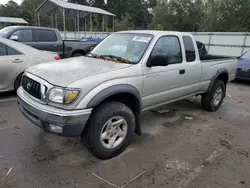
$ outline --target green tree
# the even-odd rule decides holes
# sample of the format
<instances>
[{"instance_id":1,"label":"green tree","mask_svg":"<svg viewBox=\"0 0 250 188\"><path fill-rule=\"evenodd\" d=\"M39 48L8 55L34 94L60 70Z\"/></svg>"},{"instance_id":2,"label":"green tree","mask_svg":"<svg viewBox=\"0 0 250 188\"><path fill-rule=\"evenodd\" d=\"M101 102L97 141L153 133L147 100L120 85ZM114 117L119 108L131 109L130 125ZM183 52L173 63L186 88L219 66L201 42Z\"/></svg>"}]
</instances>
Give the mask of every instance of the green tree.
<instances>
[{"instance_id":1,"label":"green tree","mask_svg":"<svg viewBox=\"0 0 250 188\"><path fill-rule=\"evenodd\" d=\"M21 12L22 17L27 21L28 21L30 25L38 25L38 21L37 16L36 9L40 6L43 1L44 0L23 0L20 6ZM44 17L42 17L42 22L44 19ZM47 17L46 19L48 19Z\"/></svg>"},{"instance_id":2,"label":"green tree","mask_svg":"<svg viewBox=\"0 0 250 188\"><path fill-rule=\"evenodd\" d=\"M20 12L21 14L19 7L19 5L15 2L11 0L9 1L4 5L0 5L0 16L11 17L20 17Z\"/></svg>"},{"instance_id":3,"label":"green tree","mask_svg":"<svg viewBox=\"0 0 250 188\"><path fill-rule=\"evenodd\" d=\"M125 29L129 24L129 28L132 26L133 29L145 29L151 23L152 17L151 10L156 4L156 0L125 0L127 1L119 0L107 0L107 10L117 15L117 23L120 27L122 24L126 24L124 26ZM123 19L125 19L124 23Z\"/></svg>"},{"instance_id":4,"label":"green tree","mask_svg":"<svg viewBox=\"0 0 250 188\"><path fill-rule=\"evenodd\" d=\"M169 1L159 1L157 2L157 6L153 9L153 13L154 15L152 23L149 28L156 29L159 24L166 30L190 31L197 31L200 29L201 25L202 19L204 15L203 11L204 7L202 0L173 0Z\"/></svg>"}]
</instances>

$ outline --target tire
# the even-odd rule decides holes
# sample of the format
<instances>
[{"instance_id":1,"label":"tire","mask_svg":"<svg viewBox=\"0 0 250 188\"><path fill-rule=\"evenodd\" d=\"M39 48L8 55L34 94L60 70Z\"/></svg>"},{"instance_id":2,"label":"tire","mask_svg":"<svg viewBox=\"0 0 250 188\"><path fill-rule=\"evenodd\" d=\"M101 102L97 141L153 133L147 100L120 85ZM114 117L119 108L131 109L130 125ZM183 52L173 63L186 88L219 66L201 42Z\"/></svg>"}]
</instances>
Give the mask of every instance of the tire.
<instances>
[{"instance_id":1,"label":"tire","mask_svg":"<svg viewBox=\"0 0 250 188\"><path fill-rule=\"evenodd\" d=\"M73 57L77 57L84 56L84 54L82 53L75 53L71 56Z\"/></svg>"},{"instance_id":2,"label":"tire","mask_svg":"<svg viewBox=\"0 0 250 188\"><path fill-rule=\"evenodd\" d=\"M98 158L103 160L112 158L118 155L126 149L130 142L132 138L135 127L135 117L131 109L124 104L117 102L107 102L98 107L93 112L87 124L87 126L82 135L83 143L92 154ZM110 122L115 123L119 121L119 118L125 120L122 124L117 126L119 130L123 130L125 136L119 137L114 133L110 134L108 127ZM115 146L115 143L112 149L109 145L112 136L117 144L119 145ZM107 131L110 136L106 135L110 140L101 139L103 134L104 136ZM126 126L124 125L127 124L127 128L125 129ZM118 118L117 121L116 122L116 118ZM114 128L115 132L117 130Z\"/></svg>"},{"instance_id":3,"label":"tire","mask_svg":"<svg viewBox=\"0 0 250 188\"><path fill-rule=\"evenodd\" d=\"M18 89L21 85L21 81L23 73L19 75L16 79L14 85L14 89L16 93Z\"/></svg>"},{"instance_id":4,"label":"tire","mask_svg":"<svg viewBox=\"0 0 250 188\"><path fill-rule=\"evenodd\" d=\"M212 112L213 112L217 111L220 107L225 97L226 93L226 86L224 82L220 80L217 80L214 85L210 92L202 96L202 107L206 110ZM218 91L221 90L221 95L222 96L218 95ZM217 99L214 98L216 97L215 95L217 94Z\"/></svg>"}]
</instances>

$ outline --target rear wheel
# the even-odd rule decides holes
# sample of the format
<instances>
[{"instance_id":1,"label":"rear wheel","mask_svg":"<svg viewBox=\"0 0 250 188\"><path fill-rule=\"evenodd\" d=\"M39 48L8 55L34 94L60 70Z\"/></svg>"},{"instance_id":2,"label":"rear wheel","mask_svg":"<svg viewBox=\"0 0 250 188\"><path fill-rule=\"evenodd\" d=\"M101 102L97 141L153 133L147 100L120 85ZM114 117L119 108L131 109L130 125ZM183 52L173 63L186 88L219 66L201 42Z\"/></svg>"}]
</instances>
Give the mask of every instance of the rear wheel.
<instances>
[{"instance_id":1,"label":"rear wheel","mask_svg":"<svg viewBox=\"0 0 250 188\"><path fill-rule=\"evenodd\" d=\"M121 103L117 102L109 102L102 104L99 108L95 109L82 136L85 146L97 157L101 159L109 159L114 157L118 155L126 149L129 144L133 134L135 126L135 117L131 109L125 105Z\"/></svg>"},{"instance_id":2,"label":"rear wheel","mask_svg":"<svg viewBox=\"0 0 250 188\"><path fill-rule=\"evenodd\" d=\"M16 92L21 85L21 81L23 73L19 75L16 79L14 85L14 89Z\"/></svg>"},{"instance_id":3,"label":"rear wheel","mask_svg":"<svg viewBox=\"0 0 250 188\"><path fill-rule=\"evenodd\" d=\"M226 87L224 82L220 80L217 80L214 85L212 89L209 93L203 95L202 98L202 105L205 110L212 112L217 111L221 105L225 97L226 91Z\"/></svg>"}]
</instances>

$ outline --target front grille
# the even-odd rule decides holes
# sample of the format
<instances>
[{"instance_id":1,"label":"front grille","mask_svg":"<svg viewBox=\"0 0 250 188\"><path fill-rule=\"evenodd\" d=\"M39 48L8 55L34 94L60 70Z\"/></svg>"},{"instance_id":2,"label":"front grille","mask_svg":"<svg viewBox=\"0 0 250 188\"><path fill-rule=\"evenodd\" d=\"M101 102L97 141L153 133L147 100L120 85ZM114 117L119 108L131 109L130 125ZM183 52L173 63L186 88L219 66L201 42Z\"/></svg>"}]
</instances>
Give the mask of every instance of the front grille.
<instances>
[{"instance_id":1,"label":"front grille","mask_svg":"<svg viewBox=\"0 0 250 188\"><path fill-rule=\"evenodd\" d=\"M22 81L22 85L24 90L34 97L38 99L41 99L41 87L40 83L37 82L31 79L26 76L23 76Z\"/></svg>"}]
</instances>

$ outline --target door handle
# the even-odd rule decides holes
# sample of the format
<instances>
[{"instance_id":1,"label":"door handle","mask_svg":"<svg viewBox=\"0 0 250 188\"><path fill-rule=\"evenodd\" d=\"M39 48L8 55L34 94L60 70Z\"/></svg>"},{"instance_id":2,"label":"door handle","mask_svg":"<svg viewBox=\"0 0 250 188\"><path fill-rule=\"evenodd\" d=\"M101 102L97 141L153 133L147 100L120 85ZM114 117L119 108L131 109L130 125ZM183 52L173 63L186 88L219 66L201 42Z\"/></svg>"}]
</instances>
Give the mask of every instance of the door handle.
<instances>
[{"instance_id":1,"label":"door handle","mask_svg":"<svg viewBox=\"0 0 250 188\"><path fill-rule=\"evenodd\" d=\"M181 69L180 71L179 69L179 74L185 74L185 69Z\"/></svg>"},{"instance_id":2,"label":"door handle","mask_svg":"<svg viewBox=\"0 0 250 188\"><path fill-rule=\"evenodd\" d=\"M58 47L58 45L53 45L54 47Z\"/></svg>"},{"instance_id":3,"label":"door handle","mask_svg":"<svg viewBox=\"0 0 250 188\"><path fill-rule=\"evenodd\" d=\"M23 62L23 60L17 59L16 59L11 62L15 63L19 63Z\"/></svg>"}]
</instances>

